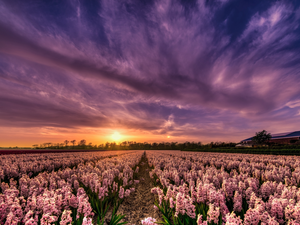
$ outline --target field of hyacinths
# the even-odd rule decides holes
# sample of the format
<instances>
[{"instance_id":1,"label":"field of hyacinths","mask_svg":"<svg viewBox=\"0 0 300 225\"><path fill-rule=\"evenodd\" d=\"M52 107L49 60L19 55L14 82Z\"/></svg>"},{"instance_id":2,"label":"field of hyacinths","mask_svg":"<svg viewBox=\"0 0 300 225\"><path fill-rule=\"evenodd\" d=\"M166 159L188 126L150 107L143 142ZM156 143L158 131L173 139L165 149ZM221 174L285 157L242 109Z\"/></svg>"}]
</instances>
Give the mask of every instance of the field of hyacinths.
<instances>
[{"instance_id":1,"label":"field of hyacinths","mask_svg":"<svg viewBox=\"0 0 300 225\"><path fill-rule=\"evenodd\" d=\"M193 153L174 151L111 151L107 152L89 152L10 155L0 156L0 224L19 224L23 225L36 224L100 224L121 225L127 223L126 216L117 212L125 197L129 199L138 186L139 180L146 180L139 175L139 167L146 166L153 186L151 190L156 199L152 206L160 213L162 220L150 217L140 219L140 224L150 225L159 224L174 224L183 225L192 224L225 225L242 224L247 225L286 224L293 225L300 224L300 157L294 156L251 155L243 154L205 153Z\"/></svg>"},{"instance_id":2,"label":"field of hyacinths","mask_svg":"<svg viewBox=\"0 0 300 225\"><path fill-rule=\"evenodd\" d=\"M111 217L110 224L125 224L119 221L125 216L116 213L118 207L124 197L128 197L134 190L134 173L138 172L138 165L144 152L140 151L127 152L123 151L116 152L107 152L85 153L81 152L77 153L10 155L0 156L0 177L1 181L0 208L0 224L42 224L104 224L104 218L107 211L112 208L113 212Z\"/></svg>"},{"instance_id":3,"label":"field of hyacinths","mask_svg":"<svg viewBox=\"0 0 300 225\"><path fill-rule=\"evenodd\" d=\"M154 153L148 152L149 166L153 168L150 174L157 187L153 188L152 192L157 195L156 207L163 213L163 224L224 224L228 225L239 224L252 225L263 224L300 224L300 157L296 156L282 156L210 153L176 153L156 152ZM147 224L153 224L154 219L148 218Z\"/></svg>"}]
</instances>

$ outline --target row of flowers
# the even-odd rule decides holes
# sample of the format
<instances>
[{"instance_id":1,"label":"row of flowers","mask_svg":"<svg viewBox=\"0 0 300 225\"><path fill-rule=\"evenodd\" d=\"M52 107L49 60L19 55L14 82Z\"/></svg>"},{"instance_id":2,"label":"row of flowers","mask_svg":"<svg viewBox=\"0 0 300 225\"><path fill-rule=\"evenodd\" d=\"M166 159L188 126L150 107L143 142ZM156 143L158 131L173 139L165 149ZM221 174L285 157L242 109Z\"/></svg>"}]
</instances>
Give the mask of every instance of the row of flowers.
<instances>
[{"instance_id":1,"label":"row of flowers","mask_svg":"<svg viewBox=\"0 0 300 225\"><path fill-rule=\"evenodd\" d=\"M300 224L300 192L299 188L300 170L299 157L289 156L264 156L215 153L195 153L169 152L165 151L163 152L147 152L149 161L149 166L153 168L150 175L157 186L151 190L157 197L156 207L164 214L164 224L243 224L247 225L266 224Z\"/></svg>"}]
</instances>

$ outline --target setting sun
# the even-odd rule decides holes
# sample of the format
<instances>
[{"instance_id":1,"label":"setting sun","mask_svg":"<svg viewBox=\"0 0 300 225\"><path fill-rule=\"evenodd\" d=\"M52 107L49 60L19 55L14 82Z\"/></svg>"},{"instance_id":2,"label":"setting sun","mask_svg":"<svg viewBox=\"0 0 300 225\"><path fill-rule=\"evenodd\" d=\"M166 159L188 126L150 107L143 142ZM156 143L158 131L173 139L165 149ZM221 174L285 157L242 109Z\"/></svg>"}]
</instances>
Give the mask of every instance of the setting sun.
<instances>
[{"instance_id":1,"label":"setting sun","mask_svg":"<svg viewBox=\"0 0 300 225\"><path fill-rule=\"evenodd\" d=\"M115 141L119 141L121 139L121 135L117 132L114 132L111 137L113 137L111 138Z\"/></svg>"}]
</instances>

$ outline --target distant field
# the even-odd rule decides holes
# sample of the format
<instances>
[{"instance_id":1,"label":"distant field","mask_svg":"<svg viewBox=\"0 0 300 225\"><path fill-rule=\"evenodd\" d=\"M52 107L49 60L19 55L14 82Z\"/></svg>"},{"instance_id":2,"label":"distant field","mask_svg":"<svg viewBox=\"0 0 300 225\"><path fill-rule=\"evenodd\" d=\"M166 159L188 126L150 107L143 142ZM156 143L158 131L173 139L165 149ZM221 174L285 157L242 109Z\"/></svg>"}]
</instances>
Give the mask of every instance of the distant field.
<instances>
[{"instance_id":1,"label":"distant field","mask_svg":"<svg viewBox=\"0 0 300 225\"><path fill-rule=\"evenodd\" d=\"M15 154L25 154L42 153L55 153L72 152L91 152L104 151L106 150L101 150L83 149L0 149L0 155Z\"/></svg>"},{"instance_id":2,"label":"distant field","mask_svg":"<svg viewBox=\"0 0 300 225\"><path fill-rule=\"evenodd\" d=\"M252 154L257 154L276 155L295 155L299 156L300 154L300 148L290 149L283 148L283 149L262 148L261 148L209 148L205 149L186 149L181 151L196 152L210 152L229 153L233 153Z\"/></svg>"}]
</instances>

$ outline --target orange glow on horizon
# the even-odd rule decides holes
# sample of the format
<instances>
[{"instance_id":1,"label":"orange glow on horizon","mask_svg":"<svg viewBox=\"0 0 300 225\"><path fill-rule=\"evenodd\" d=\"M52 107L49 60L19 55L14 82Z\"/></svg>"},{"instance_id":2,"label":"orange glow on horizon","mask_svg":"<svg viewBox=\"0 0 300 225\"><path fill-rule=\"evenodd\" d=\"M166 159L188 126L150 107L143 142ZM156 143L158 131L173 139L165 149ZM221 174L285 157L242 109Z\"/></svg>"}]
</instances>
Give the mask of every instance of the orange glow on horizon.
<instances>
[{"instance_id":1,"label":"orange glow on horizon","mask_svg":"<svg viewBox=\"0 0 300 225\"><path fill-rule=\"evenodd\" d=\"M223 139L214 137L196 136L196 137L185 135L178 136L170 134L168 135L154 134L150 132L145 132L138 130L125 129L119 128L119 129L101 128L86 128L74 129L51 127L16 128L0 127L0 132L2 135L0 138L0 147L31 147L36 144L39 145L45 143L64 143L65 140L71 141L72 140L76 140L76 144L81 140L85 139L87 143L92 143L92 145L97 145L104 144L107 142L115 142L118 144L125 141L156 143L161 142L176 142L183 143L187 141L193 141L198 142L200 141L204 144L213 141L228 141L225 136ZM232 141L239 141L247 135L243 134L240 137L235 135Z\"/></svg>"}]
</instances>

